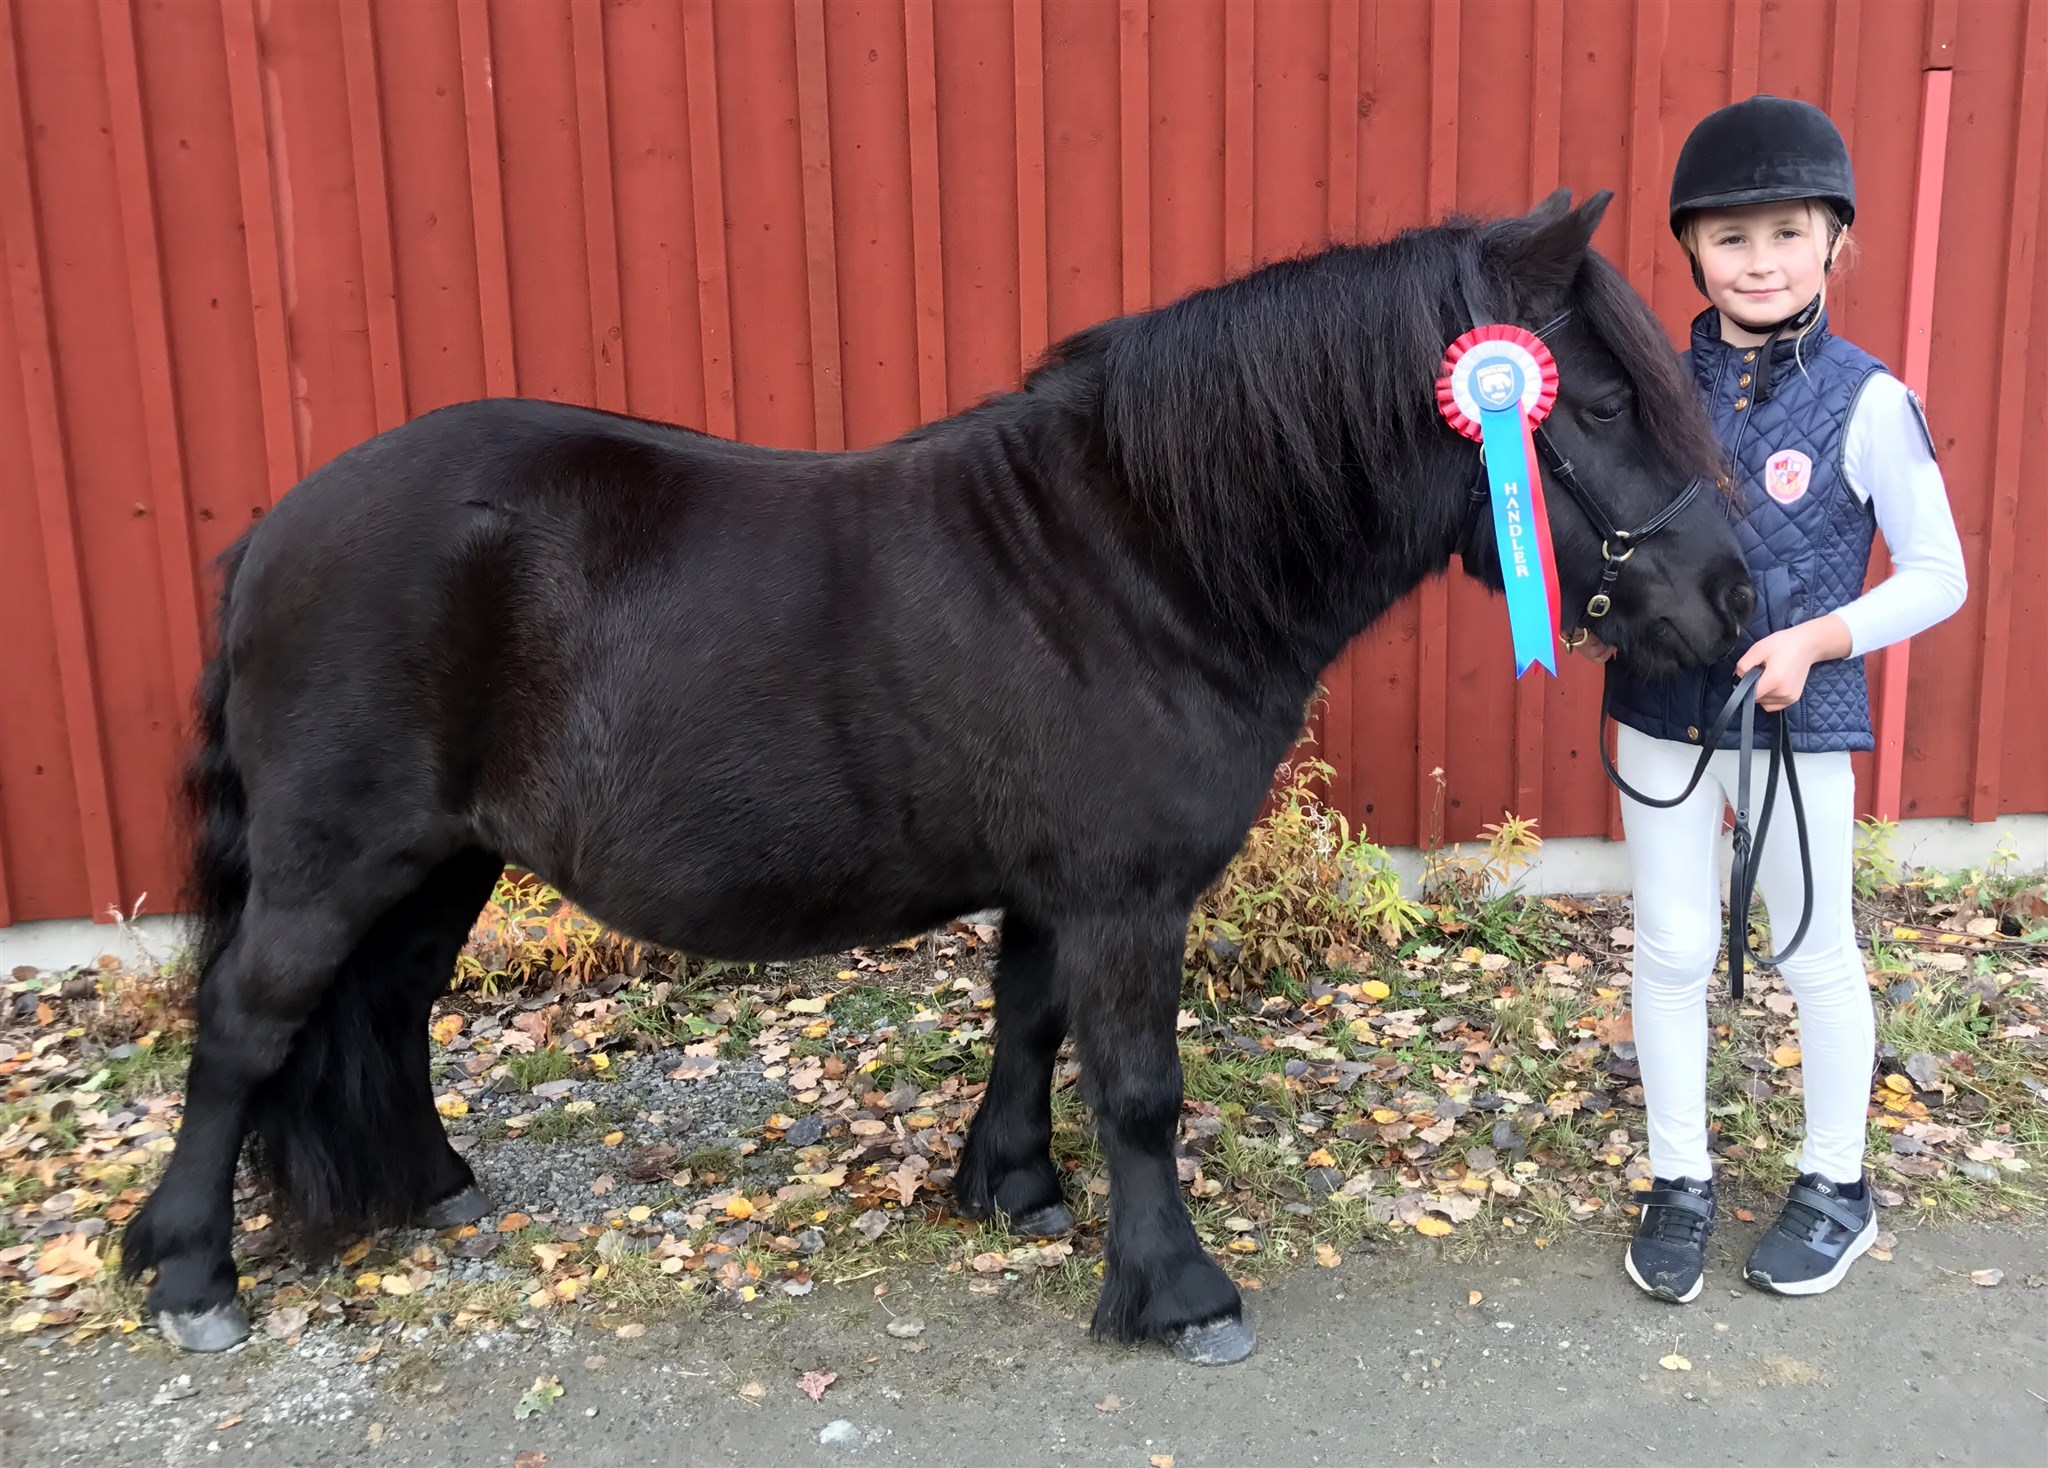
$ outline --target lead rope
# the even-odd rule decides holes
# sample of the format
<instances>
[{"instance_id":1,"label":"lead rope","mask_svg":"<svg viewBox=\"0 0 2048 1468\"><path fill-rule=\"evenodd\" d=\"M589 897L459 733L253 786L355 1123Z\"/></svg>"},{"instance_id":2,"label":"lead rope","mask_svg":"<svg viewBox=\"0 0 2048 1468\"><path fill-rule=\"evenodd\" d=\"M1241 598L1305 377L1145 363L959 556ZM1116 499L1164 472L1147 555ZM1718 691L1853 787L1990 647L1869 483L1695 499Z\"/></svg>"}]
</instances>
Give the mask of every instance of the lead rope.
<instances>
[{"instance_id":1,"label":"lead rope","mask_svg":"<svg viewBox=\"0 0 2048 1468\"><path fill-rule=\"evenodd\" d=\"M1600 747L1603 768L1616 789L1641 804L1656 808L1673 808L1689 798L1702 780L1723 734L1739 716L1737 791L1730 882L1728 945L1731 996L1742 999L1745 964L1775 968L1795 953L1807 934L1814 908L1814 880L1808 829L1786 720L1781 716L1774 723L1763 803L1752 833L1749 814L1755 744L1756 688L1764 670L1757 668L1742 677L1703 738L1699 758L1685 788L1672 798L1645 796L1621 778L1608 751L1604 727L1611 716L1607 691L1603 688ZM1774 954L1758 954L1749 943L1748 924L1762 851L1770 822L1782 765L1795 820L1804 898L1802 915L1793 936Z\"/></svg>"}]
</instances>

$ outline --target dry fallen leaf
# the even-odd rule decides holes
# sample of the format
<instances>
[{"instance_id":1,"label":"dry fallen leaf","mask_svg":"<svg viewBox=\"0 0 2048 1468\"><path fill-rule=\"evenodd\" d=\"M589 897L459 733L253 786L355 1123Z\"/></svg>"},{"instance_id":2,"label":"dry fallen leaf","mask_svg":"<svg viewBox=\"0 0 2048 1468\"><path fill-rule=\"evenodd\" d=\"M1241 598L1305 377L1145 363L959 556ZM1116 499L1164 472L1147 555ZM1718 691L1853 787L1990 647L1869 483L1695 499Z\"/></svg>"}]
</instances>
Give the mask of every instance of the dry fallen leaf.
<instances>
[{"instance_id":1,"label":"dry fallen leaf","mask_svg":"<svg viewBox=\"0 0 2048 1468\"><path fill-rule=\"evenodd\" d=\"M2004 1277L2004 1270L1997 1268L1986 1268L1972 1271L1970 1277L1975 1284L1982 1287L1993 1287L2001 1283Z\"/></svg>"},{"instance_id":2,"label":"dry fallen leaf","mask_svg":"<svg viewBox=\"0 0 2048 1468\"><path fill-rule=\"evenodd\" d=\"M1453 1230L1453 1226L1450 1222L1431 1213L1422 1217L1414 1225L1417 1232L1430 1237L1438 1237L1450 1234Z\"/></svg>"},{"instance_id":3,"label":"dry fallen leaf","mask_svg":"<svg viewBox=\"0 0 2048 1468\"><path fill-rule=\"evenodd\" d=\"M826 1371L811 1371L803 1374L798 1383L800 1389L815 1403L821 1401L824 1394L838 1378L837 1373Z\"/></svg>"},{"instance_id":4,"label":"dry fallen leaf","mask_svg":"<svg viewBox=\"0 0 2048 1468\"><path fill-rule=\"evenodd\" d=\"M546 1468L548 1455L541 1451L529 1451L516 1454L513 1463L513 1468Z\"/></svg>"},{"instance_id":5,"label":"dry fallen leaf","mask_svg":"<svg viewBox=\"0 0 2048 1468\"><path fill-rule=\"evenodd\" d=\"M1686 1358L1674 1352L1660 1359L1660 1366L1667 1370L1676 1371L1689 1371L1693 1368L1691 1362Z\"/></svg>"},{"instance_id":6,"label":"dry fallen leaf","mask_svg":"<svg viewBox=\"0 0 2048 1468\"><path fill-rule=\"evenodd\" d=\"M1095 1405L1097 1410L1105 1413L1117 1411L1124 1405L1121 1400L1116 1394L1109 1394Z\"/></svg>"},{"instance_id":7,"label":"dry fallen leaf","mask_svg":"<svg viewBox=\"0 0 2048 1468\"><path fill-rule=\"evenodd\" d=\"M1801 1052L1798 1047L1788 1044L1777 1046L1770 1057L1773 1064L1781 1068L1787 1068L1797 1065L1801 1058Z\"/></svg>"},{"instance_id":8,"label":"dry fallen leaf","mask_svg":"<svg viewBox=\"0 0 2048 1468\"><path fill-rule=\"evenodd\" d=\"M1174 1468L1175 1457L1169 1453L1154 1454L1149 1457L1150 1468Z\"/></svg>"},{"instance_id":9,"label":"dry fallen leaf","mask_svg":"<svg viewBox=\"0 0 2048 1468\"><path fill-rule=\"evenodd\" d=\"M457 1012L444 1015L433 1022L430 1032L435 1042L444 1047L450 1044L460 1033L464 1025L464 1017Z\"/></svg>"},{"instance_id":10,"label":"dry fallen leaf","mask_svg":"<svg viewBox=\"0 0 2048 1468\"><path fill-rule=\"evenodd\" d=\"M1341 1262L1341 1256L1333 1247L1326 1243L1318 1243L1315 1249L1315 1256L1317 1264L1326 1268L1336 1268Z\"/></svg>"},{"instance_id":11,"label":"dry fallen leaf","mask_svg":"<svg viewBox=\"0 0 2048 1468\"><path fill-rule=\"evenodd\" d=\"M509 1234L516 1233L531 1225L532 1221L528 1215L522 1212L514 1212L505 1215L497 1226L496 1231L501 1234ZM363 1247L367 1249L367 1241ZM352 1262L344 1259L344 1263Z\"/></svg>"},{"instance_id":12,"label":"dry fallen leaf","mask_svg":"<svg viewBox=\"0 0 2048 1468\"><path fill-rule=\"evenodd\" d=\"M1471 1290L1468 1294L1468 1305L1476 1306L1477 1304L1481 1303L1484 1297L1481 1291L1475 1290Z\"/></svg>"},{"instance_id":13,"label":"dry fallen leaf","mask_svg":"<svg viewBox=\"0 0 2048 1468\"><path fill-rule=\"evenodd\" d=\"M622 1340L638 1339L646 1334L646 1325L639 1323L631 1323L618 1327L614 1333L616 1337Z\"/></svg>"},{"instance_id":14,"label":"dry fallen leaf","mask_svg":"<svg viewBox=\"0 0 2048 1468\"><path fill-rule=\"evenodd\" d=\"M738 1390L738 1395L749 1402L757 1404L767 1397L767 1389L763 1384L757 1381L749 1381L741 1386Z\"/></svg>"}]
</instances>

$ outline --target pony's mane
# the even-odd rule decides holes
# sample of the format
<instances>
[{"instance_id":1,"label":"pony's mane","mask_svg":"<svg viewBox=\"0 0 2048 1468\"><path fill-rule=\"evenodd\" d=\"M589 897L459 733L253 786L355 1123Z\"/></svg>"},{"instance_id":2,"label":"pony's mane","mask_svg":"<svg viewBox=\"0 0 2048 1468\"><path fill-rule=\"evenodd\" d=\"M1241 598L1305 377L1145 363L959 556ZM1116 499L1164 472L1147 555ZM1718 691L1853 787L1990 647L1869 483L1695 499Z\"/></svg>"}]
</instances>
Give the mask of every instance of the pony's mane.
<instances>
[{"instance_id":1,"label":"pony's mane","mask_svg":"<svg viewBox=\"0 0 2048 1468\"><path fill-rule=\"evenodd\" d=\"M1276 612L1287 596L1286 572L1315 577L1356 562L1363 539L1383 566L1427 556L1429 541L1462 507L1431 514L1421 501L1438 488L1417 480L1445 440L1431 385L1448 339L1462 328L1461 280L1500 291L1485 260L1491 227L1463 223L1408 231L1372 246L1341 245L1267 267L1158 309L1098 323L1053 346L1039 374L1092 369L1108 458L1143 509L1188 557L1216 600ZM1604 342L1633 384L1645 422L1671 460L1709 474L1719 452L1675 351L1618 271L1590 250L1569 297L1581 323Z\"/></svg>"}]
</instances>

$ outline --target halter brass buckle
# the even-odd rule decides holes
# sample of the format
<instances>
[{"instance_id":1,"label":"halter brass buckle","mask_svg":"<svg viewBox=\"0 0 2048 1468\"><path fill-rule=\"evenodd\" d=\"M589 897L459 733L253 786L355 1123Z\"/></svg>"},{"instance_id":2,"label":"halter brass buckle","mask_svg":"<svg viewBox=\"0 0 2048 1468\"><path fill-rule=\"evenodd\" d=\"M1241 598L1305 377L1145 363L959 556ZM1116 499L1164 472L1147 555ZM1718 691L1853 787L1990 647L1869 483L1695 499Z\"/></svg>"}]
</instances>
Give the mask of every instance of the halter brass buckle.
<instances>
[{"instance_id":1,"label":"halter brass buckle","mask_svg":"<svg viewBox=\"0 0 2048 1468\"><path fill-rule=\"evenodd\" d=\"M1595 618L1606 616L1611 606L1611 599L1607 593L1601 592L1594 595L1587 604L1586 609L1587 616Z\"/></svg>"}]
</instances>

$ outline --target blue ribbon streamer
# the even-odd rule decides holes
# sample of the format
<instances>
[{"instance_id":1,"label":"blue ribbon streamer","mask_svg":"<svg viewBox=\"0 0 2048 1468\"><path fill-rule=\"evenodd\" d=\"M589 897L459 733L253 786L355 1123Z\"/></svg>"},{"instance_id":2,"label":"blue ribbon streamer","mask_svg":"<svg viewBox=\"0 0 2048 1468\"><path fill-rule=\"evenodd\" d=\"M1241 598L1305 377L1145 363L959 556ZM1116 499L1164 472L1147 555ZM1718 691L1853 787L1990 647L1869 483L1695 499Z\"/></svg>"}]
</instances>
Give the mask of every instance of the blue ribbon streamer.
<instances>
[{"instance_id":1,"label":"blue ribbon streamer","mask_svg":"<svg viewBox=\"0 0 2048 1468\"><path fill-rule=\"evenodd\" d=\"M1506 408L1481 407L1480 425L1518 678L1534 663L1556 676L1549 591L1534 518L1536 512L1530 486L1535 466L1529 461L1518 371L1515 396Z\"/></svg>"}]
</instances>

